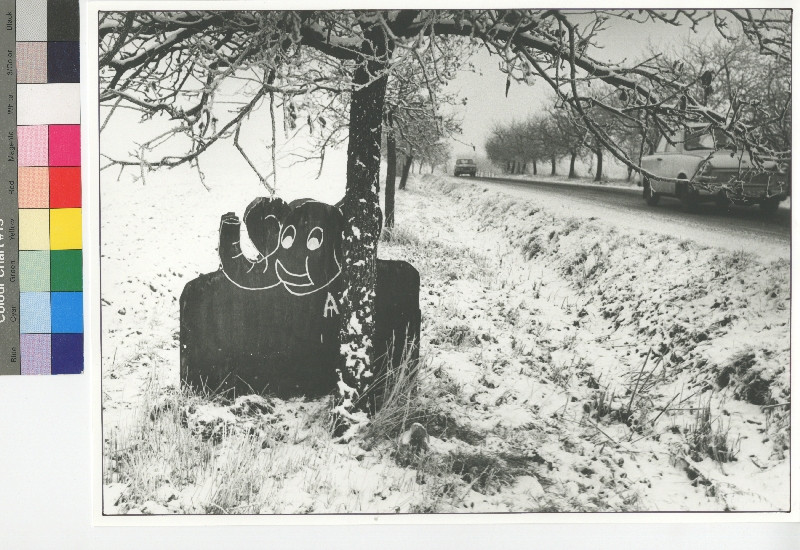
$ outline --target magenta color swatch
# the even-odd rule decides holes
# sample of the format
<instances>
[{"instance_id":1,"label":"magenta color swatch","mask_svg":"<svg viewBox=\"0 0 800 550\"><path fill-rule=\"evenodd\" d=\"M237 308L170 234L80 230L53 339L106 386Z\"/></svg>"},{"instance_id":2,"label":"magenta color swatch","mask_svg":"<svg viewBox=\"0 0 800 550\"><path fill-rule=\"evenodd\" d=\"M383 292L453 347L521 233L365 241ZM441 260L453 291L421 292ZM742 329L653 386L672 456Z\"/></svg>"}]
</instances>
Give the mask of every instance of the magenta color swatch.
<instances>
[{"instance_id":1,"label":"magenta color swatch","mask_svg":"<svg viewBox=\"0 0 800 550\"><path fill-rule=\"evenodd\" d=\"M49 130L49 166L80 166L80 125L50 125Z\"/></svg>"},{"instance_id":2,"label":"magenta color swatch","mask_svg":"<svg viewBox=\"0 0 800 550\"><path fill-rule=\"evenodd\" d=\"M47 375L51 374L51 338L50 334L20 334L21 375Z\"/></svg>"},{"instance_id":3,"label":"magenta color swatch","mask_svg":"<svg viewBox=\"0 0 800 550\"><path fill-rule=\"evenodd\" d=\"M19 126L17 130L18 136L19 162L19 166L48 166L48 127L44 125L38 126Z\"/></svg>"}]
</instances>

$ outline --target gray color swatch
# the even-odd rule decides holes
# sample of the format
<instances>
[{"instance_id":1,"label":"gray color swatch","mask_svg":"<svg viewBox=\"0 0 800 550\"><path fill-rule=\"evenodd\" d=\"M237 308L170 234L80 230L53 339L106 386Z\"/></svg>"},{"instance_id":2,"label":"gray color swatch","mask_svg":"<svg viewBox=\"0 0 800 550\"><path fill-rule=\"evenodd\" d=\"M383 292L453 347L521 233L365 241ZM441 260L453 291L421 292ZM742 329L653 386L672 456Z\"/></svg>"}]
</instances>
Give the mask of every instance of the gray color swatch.
<instances>
[{"instance_id":1,"label":"gray color swatch","mask_svg":"<svg viewBox=\"0 0 800 550\"><path fill-rule=\"evenodd\" d=\"M21 2L17 2L17 30L16 41L48 41L47 30L47 0L25 0Z\"/></svg>"}]
</instances>

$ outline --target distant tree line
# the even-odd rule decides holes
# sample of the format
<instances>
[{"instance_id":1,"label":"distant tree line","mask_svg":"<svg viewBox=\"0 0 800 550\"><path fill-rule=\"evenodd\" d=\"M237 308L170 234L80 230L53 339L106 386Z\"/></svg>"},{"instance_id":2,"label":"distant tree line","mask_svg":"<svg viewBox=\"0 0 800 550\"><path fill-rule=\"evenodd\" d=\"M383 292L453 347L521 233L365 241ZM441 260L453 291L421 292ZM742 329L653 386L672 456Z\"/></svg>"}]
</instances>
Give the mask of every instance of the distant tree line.
<instances>
[{"instance_id":1,"label":"distant tree line","mask_svg":"<svg viewBox=\"0 0 800 550\"><path fill-rule=\"evenodd\" d=\"M590 158L594 160L595 181L601 180L603 173L603 147L591 131L580 123L580 119L564 105L557 105L544 112L531 115L526 119L496 125L484 145L489 160L503 169L506 173L520 174L530 170L534 175L549 168L550 175L557 175L558 165L562 159L569 158L568 178L577 178L575 164L577 159ZM594 116L605 123L606 130L620 148L624 148L630 158L639 159L641 155L647 153L656 136L653 132L642 132L640 126L613 119L599 110ZM628 167L627 179L632 178L633 168Z\"/></svg>"},{"instance_id":2,"label":"distant tree line","mask_svg":"<svg viewBox=\"0 0 800 550\"><path fill-rule=\"evenodd\" d=\"M602 141L610 143L636 164L640 164L641 156L652 153L661 135L675 135L645 111L625 108L631 101L631 93L600 83L585 87L586 100L582 115L574 105L557 98L553 107L524 119L496 125L485 144L488 159L508 173L517 174L530 170L537 175L541 164L550 164L550 175L556 175L558 161L564 158L570 158L569 178L575 178L575 159L593 157L596 182L602 178L604 148ZM672 73L674 79L699 97L703 109L708 107L725 114L728 128L736 121L747 123L750 137L756 137L774 151L787 151L791 149L791 63L782 56L762 56L758 43L745 40L721 40L717 39L700 42L689 41L677 47L675 52L650 52L643 65L651 65ZM675 97L674 104L678 109L684 108L685 99ZM627 180L631 179L635 168L627 163ZM590 118L592 129L585 123Z\"/></svg>"}]
</instances>

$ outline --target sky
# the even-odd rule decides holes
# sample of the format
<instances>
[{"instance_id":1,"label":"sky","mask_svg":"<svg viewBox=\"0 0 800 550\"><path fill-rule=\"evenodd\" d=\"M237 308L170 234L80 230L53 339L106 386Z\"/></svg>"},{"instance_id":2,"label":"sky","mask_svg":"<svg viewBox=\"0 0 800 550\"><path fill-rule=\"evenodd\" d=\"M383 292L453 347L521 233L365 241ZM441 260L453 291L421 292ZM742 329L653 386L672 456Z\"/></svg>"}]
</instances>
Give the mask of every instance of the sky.
<instances>
[{"instance_id":1,"label":"sky","mask_svg":"<svg viewBox=\"0 0 800 550\"><path fill-rule=\"evenodd\" d=\"M546 82L537 78L532 86L512 82L507 98L505 92L505 76L499 71L497 59L482 49L471 59L477 71L460 73L450 84L450 90L459 92L468 102L461 112L463 134L452 145L453 158L484 156L483 144L493 124L526 118L552 104L552 93ZM639 24L620 19L613 19L598 37L598 48L592 54L597 60L619 62L641 58L648 50L665 51L689 38L701 40L710 32L715 32L711 23L703 24L695 34L687 26L675 27L658 23ZM283 124L278 120L279 163L278 176L279 194L288 200L305 196L333 202L343 195L346 171L345 149L329 150L320 177L318 161L294 165L291 156L297 142L287 141L280 130ZM231 144L213 145L201 158L201 165L207 174L207 186L223 185L232 177L252 181L252 192L264 194L264 189L255 175ZM136 116L117 116L102 136L102 151L118 157L134 149L133 141L144 141L133 128L138 126ZM264 153L270 140L267 124L257 124L248 131L243 131L243 143L252 159L261 158L260 166L266 167L268 155ZM148 174L149 181L167 181L176 177L197 177L195 171L185 168ZM121 180L132 181L138 176L138 169L128 171ZM110 182L117 179L116 172L103 172L103 180ZM579 19L585 15L571 14ZM266 111L256 116L266 116Z\"/></svg>"},{"instance_id":2,"label":"sky","mask_svg":"<svg viewBox=\"0 0 800 550\"><path fill-rule=\"evenodd\" d=\"M454 157L484 155L483 144L494 123L506 123L516 119L523 119L553 104L553 95L550 86L538 77L532 86L512 82L507 98L505 92L505 75L499 72L497 59L482 48L471 60L478 70L473 73L461 71L450 85L450 89L457 90L467 99L467 105L462 114L463 135L459 137L459 141L476 145L476 151L457 141L452 142ZM694 41L701 41L709 35L713 38L716 31L710 22L701 23L695 33L687 26L676 27L661 23L649 23L641 24L621 19L612 19L605 30L598 34L597 41L599 47L590 54L599 61L619 63L641 59L649 50L666 51L690 38ZM578 20L588 18L579 14Z\"/></svg>"}]
</instances>

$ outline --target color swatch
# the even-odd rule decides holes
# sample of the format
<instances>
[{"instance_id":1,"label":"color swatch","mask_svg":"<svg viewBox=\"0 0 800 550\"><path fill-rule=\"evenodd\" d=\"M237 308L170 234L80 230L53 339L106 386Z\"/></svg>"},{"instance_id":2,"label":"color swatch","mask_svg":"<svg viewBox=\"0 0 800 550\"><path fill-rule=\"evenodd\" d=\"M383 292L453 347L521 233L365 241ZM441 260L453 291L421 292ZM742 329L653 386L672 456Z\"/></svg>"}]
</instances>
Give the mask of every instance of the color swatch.
<instances>
[{"instance_id":1,"label":"color swatch","mask_svg":"<svg viewBox=\"0 0 800 550\"><path fill-rule=\"evenodd\" d=\"M0 359L0 374L70 374L83 372L83 331L82 218L80 151L79 16L78 0L26 0L17 3L1 0L4 14L17 10L16 26L6 25L2 44L15 53L15 76L7 70L2 85L9 104L2 117L2 134L9 136L2 178L10 183L0 206L0 344L5 344Z\"/></svg>"}]
</instances>

